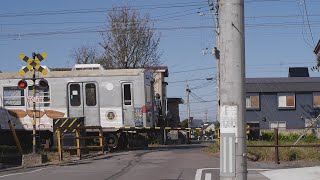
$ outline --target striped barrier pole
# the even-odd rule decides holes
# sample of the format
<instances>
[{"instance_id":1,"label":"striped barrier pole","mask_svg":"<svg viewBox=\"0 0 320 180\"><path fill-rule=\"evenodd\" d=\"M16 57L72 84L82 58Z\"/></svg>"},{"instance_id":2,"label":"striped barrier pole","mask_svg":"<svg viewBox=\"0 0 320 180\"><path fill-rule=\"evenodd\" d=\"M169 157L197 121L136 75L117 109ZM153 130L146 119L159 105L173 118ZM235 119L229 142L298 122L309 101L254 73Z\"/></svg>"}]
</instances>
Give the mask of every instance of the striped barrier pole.
<instances>
[{"instance_id":1,"label":"striped barrier pole","mask_svg":"<svg viewBox=\"0 0 320 180\"><path fill-rule=\"evenodd\" d=\"M80 159L81 158L81 154L80 143L80 136L79 129L76 129L75 134L76 132L76 141L77 155Z\"/></svg>"},{"instance_id":2,"label":"striped barrier pole","mask_svg":"<svg viewBox=\"0 0 320 180\"><path fill-rule=\"evenodd\" d=\"M102 148L102 153L104 153L103 139L103 132L101 127L99 130L99 139L100 145Z\"/></svg>"},{"instance_id":3,"label":"striped barrier pole","mask_svg":"<svg viewBox=\"0 0 320 180\"><path fill-rule=\"evenodd\" d=\"M63 156L61 144L61 133L59 127L57 130L57 143L58 147L59 159L61 162L63 160Z\"/></svg>"}]
</instances>

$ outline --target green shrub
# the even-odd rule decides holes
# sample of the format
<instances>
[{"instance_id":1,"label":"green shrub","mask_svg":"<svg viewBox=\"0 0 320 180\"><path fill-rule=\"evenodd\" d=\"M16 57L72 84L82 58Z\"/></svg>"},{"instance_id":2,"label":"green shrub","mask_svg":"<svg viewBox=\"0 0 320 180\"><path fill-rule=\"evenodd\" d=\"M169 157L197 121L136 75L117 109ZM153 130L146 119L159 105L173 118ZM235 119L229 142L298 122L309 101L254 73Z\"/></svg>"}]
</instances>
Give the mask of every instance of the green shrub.
<instances>
[{"instance_id":1,"label":"green shrub","mask_svg":"<svg viewBox=\"0 0 320 180\"><path fill-rule=\"evenodd\" d=\"M262 132L261 136L261 140L268 141L274 141L274 133L272 132Z\"/></svg>"},{"instance_id":2,"label":"green shrub","mask_svg":"<svg viewBox=\"0 0 320 180\"><path fill-rule=\"evenodd\" d=\"M314 134L308 134L306 135L302 138L304 142L310 143L314 143L318 141L318 139L316 135Z\"/></svg>"},{"instance_id":3,"label":"green shrub","mask_svg":"<svg viewBox=\"0 0 320 180\"><path fill-rule=\"evenodd\" d=\"M300 136L300 134L296 133L291 133L287 134L279 133L279 140L284 141L293 141L297 140Z\"/></svg>"}]
</instances>

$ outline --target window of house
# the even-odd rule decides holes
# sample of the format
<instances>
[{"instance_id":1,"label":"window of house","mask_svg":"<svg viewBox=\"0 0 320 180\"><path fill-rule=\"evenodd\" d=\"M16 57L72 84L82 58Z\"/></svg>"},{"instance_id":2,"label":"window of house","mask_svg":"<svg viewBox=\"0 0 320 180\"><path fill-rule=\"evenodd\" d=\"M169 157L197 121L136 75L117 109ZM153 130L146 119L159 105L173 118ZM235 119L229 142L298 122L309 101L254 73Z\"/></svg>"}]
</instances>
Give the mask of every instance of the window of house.
<instances>
[{"instance_id":1,"label":"window of house","mask_svg":"<svg viewBox=\"0 0 320 180\"><path fill-rule=\"evenodd\" d=\"M36 94L34 98L33 95L33 88L32 86L28 86L28 95L27 99L28 107L32 107L33 106L33 102L36 102L36 107L49 107L50 105L50 95L49 86L46 88L40 88L39 86L35 86L35 88Z\"/></svg>"},{"instance_id":2,"label":"window of house","mask_svg":"<svg viewBox=\"0 0 320 180\"><path fill-rule=\"evenodd\" d=\"M316 108L320 108L320 92L314 92L313 95L313 107Z\"/></svg>"},{"instance_id":3,"label":"window of house","mask_svg":"<svg viewBox=\"0 0 320 180\"><path fill-rule=\"evenodd\" d=\"M13 87L3 87L3 105L6 106L25 106L25 96L24 91L23 89L19 89L19 87L15 86L11 86Z\"/></svg>"},{"instance_id":4,"label":"window of house","mask_svg":"<svg viewBox=\"0 0 320 180\"><path fill-rule=\"evenodd\" d=\"M270 128L286 128L286 122L282 121L273 121L275 122L270 122Z\"/></svg>"},{"instance_id":5,"label":"window of house","mask_svg":"<svg viewBox=\"0 0 320 180\"><path fill-rule=\"evenodd\" d=\"M260 98L258 93L254 93L256 94L247 94L246 97L246 108L249 109L260 109Z\"/></svg>"},{"instance_id":6,"label":"window of house","mask_svg":"<svg viewBox=\"0 0 320 180\"><path fill-rule=\"evenodd\" d=\"M278 108L295 108L295 94L293 93L278 93Z\"/></svg>"}]
</instances>

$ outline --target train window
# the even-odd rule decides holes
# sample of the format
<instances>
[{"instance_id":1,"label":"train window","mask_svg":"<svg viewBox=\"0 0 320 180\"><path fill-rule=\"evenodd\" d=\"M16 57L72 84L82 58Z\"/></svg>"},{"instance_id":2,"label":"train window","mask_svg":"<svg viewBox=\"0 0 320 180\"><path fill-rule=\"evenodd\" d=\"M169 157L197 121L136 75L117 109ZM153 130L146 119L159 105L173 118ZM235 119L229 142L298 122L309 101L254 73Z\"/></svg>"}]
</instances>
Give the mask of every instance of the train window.
<instances>
[{"instance_id":1,"label":"train window","mask_svg":"<svg viewBox=\"0 0 320 180\"><path fill-rule=\"evenodd\" d=\"M33 88L32 86L28 86L28 95L27 97L28 107L32 107L35 100L36 104L36 107L49 107L50 105L50 95L49 86L46 88L40 88L39 86L35 86L36 93L36 97L34 99L33 95L32 90L33 92Z\"/></svg>"},{"instance_id":2,"label":"train window","mask_svg":"<svg viewBox=\"0 0 320 180\"><path fill-rule=\"evenodd\" d=\"M132 99L131 88L131 84L123 84L123 101L124 105L132 105Z\"/></svg>"},{"instance_id":3,"label":"train window","mask_svg":"<svg viewBox=\"0 0 320 180\"><path fill-rule=\"evenodd\" d=\"M20 89L16 86L15 87L11 86L13 87L3 87L3 105L6 106L25 106L25 103L24 90Z\"/></svg>"},{"instance_id":4,"label":"train window","mask_svg":"<svg viewBox=\"0 0 320 180\"><path fill-rule=\"evenodd\" d=\"M80 85L78 84L71 84L70 87L70 105L73 106L80 106L81 104L80 88Z\"/></svg>"},{"instance_id":5,"label":"train window","mask_svg":"<svg viewBox=\"0 0 320 180\"><path fill-rule=\"evenodd\" d=\"M89 83L85 85L86 101L86 105L89 106L95 106L97 104L96 93L96 85L92 83Z\"/></svg>"}]
</instances>

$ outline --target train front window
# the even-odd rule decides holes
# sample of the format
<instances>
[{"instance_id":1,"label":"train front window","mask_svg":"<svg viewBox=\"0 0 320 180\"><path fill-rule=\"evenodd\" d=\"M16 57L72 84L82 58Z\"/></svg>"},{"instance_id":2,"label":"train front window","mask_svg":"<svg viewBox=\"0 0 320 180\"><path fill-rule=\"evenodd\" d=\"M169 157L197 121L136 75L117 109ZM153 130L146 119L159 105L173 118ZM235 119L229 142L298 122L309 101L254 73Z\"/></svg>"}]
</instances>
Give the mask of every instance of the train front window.
<instances>
[{"instance_id":1,"label":"train front window","mask_svg":"<svg viewBox=\"0 0 320 180\"><path fill-rule=\"evenodd\" d=\"M10 87L3 87L3 105L6 106L25 106L25 102L24 91L23 89L19 89L17 86L14 86Z\"/></svg>"},{"instance_id":2,"label":"train front window","mask_svg":"<svg viewBox=\"0 0 320 180\"><path fill-rule=\"evenodd\" d=\"M30 86L28 88L28 94L27 98L28 106L31 107L33 106L33 102L36 102L36 107L49 107L50 105L50 95L49 86L46 88L40 88L39 86L35 86L35 97L33 97L33 88L34 87Z\"/></svg>"},{"instance_id":3,"label":"train front window","mask_svg":"<svg viewBox=\"0 0 320 180\"><path fill-rule=\"evenodd\" d=\"M70 87L70 93L69 91L70 95L69 93L70 99L70 105L73 106L80 106L81 104L80 86L79 84L71 84Z\"/></svg>"},{"instance_id":4,"label":"train front window","mask_svg":"<svg viewBox=\"0 0 320 180\"><path fill-rule=\"evenodd\" d=\"M97 104L96 93L96 85L92 83L89 83L85 85L86 101L86 105L89 106L95 106Z\"/></svg>"},{"instance_id":5,"label":"train front window","mask_svg":"<svg viewBox=\"0 0 320 180\"><path fill-rule=\"evenodd\" d=\"M123 97L124 105L130 105L128 106L132 105L132 99L131 88L131 84L123 84Z\"/></svg>"}]
</instances>

